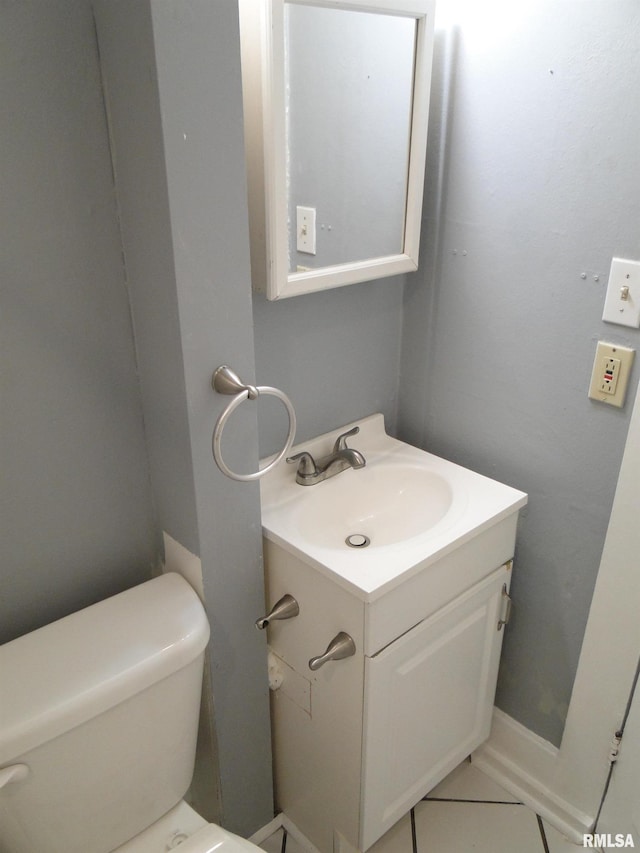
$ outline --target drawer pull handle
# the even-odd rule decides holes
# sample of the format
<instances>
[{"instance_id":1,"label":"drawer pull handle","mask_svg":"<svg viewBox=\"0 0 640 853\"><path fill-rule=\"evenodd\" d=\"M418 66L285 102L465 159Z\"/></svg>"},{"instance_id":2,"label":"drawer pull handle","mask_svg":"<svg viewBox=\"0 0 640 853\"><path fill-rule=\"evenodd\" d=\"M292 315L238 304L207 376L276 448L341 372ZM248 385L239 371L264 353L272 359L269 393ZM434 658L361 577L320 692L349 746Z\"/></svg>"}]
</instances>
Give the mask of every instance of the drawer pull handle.
<instances>
[{"instance_id":1,"label":"drawer pull handle","mask_svg":"<svg viewBox=\"0 0 640 853\"><path fill-rule=\"evenodd\" d=\"M287 619L297 616L299 613L299 606L297 601L290 594L285 594L272 608L270 612L265 616L257 620L255 624L258 630L263 630L269 625L271 621Z\"/></svg>"},{"instance_id":2,"label":"drawer pull handle","mask_svg":"<svg viewBox=\"0 0 640 853\"><path fill-rule=\"evenodd\" d=\"M316 671L327 662L331 660L340 660L354 655L356 651L355 643L351 636L344 632L339 632L330 643L323 655L312 658L309 662L309 667L312 671Z\"/></svg>"},{"instance_id":3,"label":"drawer pull handle","mask_svg":"<svg viewBox=\"0 0 640 853\"><path fill-rule=\"evenodd\" d=\"M502 590L503 606L503 615L499 620L497 626L497 630L500 631L502 627L509 623L511 615L512 605L512 600L507 591L507 586L505 583Z\"/></svg>"}]
</instances>

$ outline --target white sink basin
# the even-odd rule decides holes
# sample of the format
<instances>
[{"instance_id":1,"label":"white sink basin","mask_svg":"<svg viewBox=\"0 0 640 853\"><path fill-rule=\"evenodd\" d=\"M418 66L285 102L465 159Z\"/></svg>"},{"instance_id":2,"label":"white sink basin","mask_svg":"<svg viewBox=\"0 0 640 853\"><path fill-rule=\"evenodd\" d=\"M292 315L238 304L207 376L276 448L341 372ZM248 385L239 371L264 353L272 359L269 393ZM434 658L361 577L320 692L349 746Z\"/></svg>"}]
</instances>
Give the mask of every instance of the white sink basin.
<instances>
[{"instance_id":1,"label":"white sink basin","mask_svg":"<svg viewBox=\"0 0 640 853\"><path fill-rule=\"evenodd\" d=\"M350 469L317 486L302 487L311 493L302 497L292 519L301 535L310 542L327 547L379 547L401 542L432 530L447 516L453 504L453 490L451 484L440 474L414 466L387 464L370 463L364 468L356 470ZM359 541L358 536L369 539L368 543Z\"/></svg>"},{"instance_id":2,"label":"white sink basin","mask_svg":"<svg viewBox=\"0 0 640 853\"><path fill-rule=\"evenodd\" d=\"M366 460L365 468L346 470L325 481L309 486L298 485L295 480L296 466L282 462L261 480L262 522L264 536L328 574L344 586L371 601L398 584L410 574L424 568L510 516L514 532L516 513L527 501L526 494L390 437L385 432L383 415L376 414L295 446L291 455L306 449L317 459L330 452L338 435L358 424L360 432L348 440L348 444L362 453Z\"/></svg>"}]
</instances>

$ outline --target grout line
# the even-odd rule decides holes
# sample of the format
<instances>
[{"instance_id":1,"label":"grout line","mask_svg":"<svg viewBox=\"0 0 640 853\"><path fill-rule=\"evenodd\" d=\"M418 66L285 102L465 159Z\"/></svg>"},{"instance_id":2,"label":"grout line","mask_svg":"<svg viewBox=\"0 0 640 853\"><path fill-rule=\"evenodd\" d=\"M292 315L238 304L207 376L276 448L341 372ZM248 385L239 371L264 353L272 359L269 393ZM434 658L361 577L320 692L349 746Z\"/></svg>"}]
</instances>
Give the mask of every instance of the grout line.
<instances>
[{"instance_id":1,"label":"grout line","mask_svg":"<svg viewBox=\"0 0 640 853\"><path fill-rule=\"evenodd\" d=\"M545 853L550 853L545 831L544 828L543 822L540 816L536 814L536 816L541 837L544 848Z\"/></svg>"},{"instance_id":2,"label":"grout line","mask_svg":"<svg viewBox=\"0 0 640 853\"><path fill-rule=\"evenodd\" d=\"M422 798L422 801L445 802L475 803L484 804L515 805L523 805L523 803L519 801L505 801L485 800L471 799L449 798L432 797L428 795Z\"/></svg>"},{"instance_id":3,"label":"grout line","mask_svg":"<svg viewBox=\"0 0 640 853\"><path fill-rule=\"evenodd\" d=\"M287 829L283 827L283 835L281 849L281 853L285 853L286 851L287 842L288 834Z\"/></svg>"},{"instance_id":4,"label":"grout line","mask_svg":"<svg viewBox=\"0 0 640 853\"><path fill-rule=\"evenodd\" d=\"M411 824L412 846L413 853L418 853L417 846L417 840L415 818L415 809L411 808L410 814Z\"/></svg>"}]
</instances>

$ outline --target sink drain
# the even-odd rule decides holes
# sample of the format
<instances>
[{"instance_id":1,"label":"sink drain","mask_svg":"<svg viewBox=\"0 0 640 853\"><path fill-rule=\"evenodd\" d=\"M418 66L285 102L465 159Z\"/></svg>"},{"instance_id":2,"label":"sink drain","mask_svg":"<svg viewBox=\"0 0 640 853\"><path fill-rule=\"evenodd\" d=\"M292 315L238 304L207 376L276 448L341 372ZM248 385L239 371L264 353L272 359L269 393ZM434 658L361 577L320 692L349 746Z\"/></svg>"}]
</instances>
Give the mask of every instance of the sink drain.
<instances>
[{"instance_id":1,"label":"sink drain","mask_svg":"<svg viewBox=\"0 0 640 853\"><path fill-rule=\"evenodd\" d=\"M362 548L367 547L370 543L370 538L363 534L359 534L355 533L357 534L352 534L346 537L345 542L349 547L356 548Z\"/></svg>"}]
</instances>

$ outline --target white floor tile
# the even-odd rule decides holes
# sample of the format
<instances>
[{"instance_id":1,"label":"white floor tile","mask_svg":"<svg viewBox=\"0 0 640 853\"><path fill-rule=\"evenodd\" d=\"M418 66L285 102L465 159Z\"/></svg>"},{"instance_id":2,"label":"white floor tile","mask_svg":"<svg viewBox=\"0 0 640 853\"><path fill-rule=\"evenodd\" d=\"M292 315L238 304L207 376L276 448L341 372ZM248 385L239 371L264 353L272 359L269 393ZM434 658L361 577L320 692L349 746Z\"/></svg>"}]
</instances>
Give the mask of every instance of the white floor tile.
<instances>
[{"instance_id":1,"label":"white floor tile","mask_svg":"<svg viewBox=\"0 0 640 853\"><path fill-rule=\"evenodd\" d=\"M441 853L519 853L544 853L544 847L535 814L525 806L516 804L479 803L424 801L415 808L417 844L418 851Z\"/></svg>"},{"instance_id":2,"label":"white floor tile","mask_svg":"<svg viewBox=\"0 0 640 853\"><path fill-rule=\"evenodd\" d=\"M536 814L469 762L464 762L429 794L429 800L420 802L415 809L416 835L418 853L546 853ZM412 853L413 849L410 814L408 814L372 847L368 853ZM578 853L582 848L571 843L549 824L543 822L549 853ZM278 831L259 846L267 853L281 853L282 829ZM306 853L289 833L287 840L286 853Z\"/></svg>"},{"instance_id":3,"label":"white floor tile","mask_svg":"<svg viewBox=\"0 0 640 853\"><path fill-rule=\"evenodd\" d=\"M413 850L410 817L411 816L407 815L399 821L375 844L369 849L368 853L412 853Z\"/></svg>"},{"instance_id":4,"label":"white floor tile","mask_svg":"<svg viewBox=\"0 0 640 853\"><path fill-rule=\"evenodd\" d=\"M543 825L549 849L549 853L576 853L585 849L581 845L576 845L567 839L557 830L543 819Z\"/></svg>"},{"instance_id":5,"label":"white floor tile","mask_svg":"<svg viewBox=\"0 0 640 853\"><path fill-rule=\"evenodd\" d=\"M429 798L455 799L466 799L480 801L518 803L518 799L508 792L469 762L463 762L437 786L428 794Z\"/></svg>"},{"instance_id":6,"label":"white floor tile","mask_svg":"<svg viewBox=\"0 0 640 853\"><path fill-rule=\"evenodd\" d=\"M282 844L283 829L279 829L272 835L259 845L259 848L270 853L280 853ZM290 847L287 843L287 849Z\"/></svg>"},{"instance_id":7,"label":"white floor tile","mask_svg":"<svg viewBox=\"0 0 640 853\"><path fill-rule=\"evenodd\" d=\"M259 848L270 853L281 853L282 846L283 830L279 829L275 833L260 844ZM286 853L305 853L305 849L296 841L290 833L287 834Z\"/></svg>"},{"instance_id":8,"label":"white floor tile","mask_svg":"<svg viewBox=\"0 0 640 853\"><path fill-rule=\"evenodd\" d=\"M300 845L294 838L291 833L288 832L286 849L286 853L306 853L305 848Z\"/></svg>"}]
</instances>

